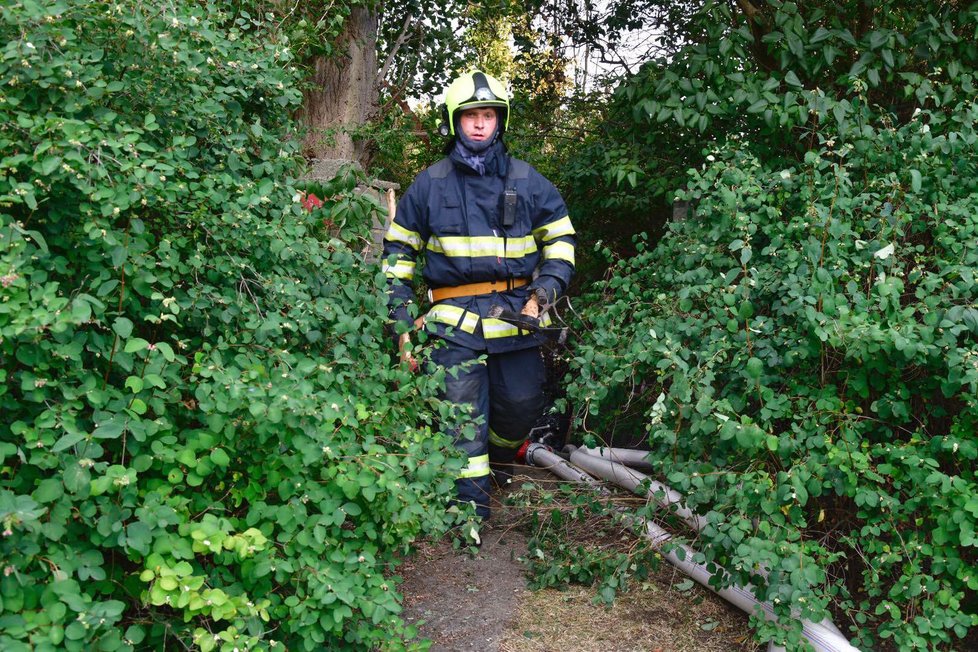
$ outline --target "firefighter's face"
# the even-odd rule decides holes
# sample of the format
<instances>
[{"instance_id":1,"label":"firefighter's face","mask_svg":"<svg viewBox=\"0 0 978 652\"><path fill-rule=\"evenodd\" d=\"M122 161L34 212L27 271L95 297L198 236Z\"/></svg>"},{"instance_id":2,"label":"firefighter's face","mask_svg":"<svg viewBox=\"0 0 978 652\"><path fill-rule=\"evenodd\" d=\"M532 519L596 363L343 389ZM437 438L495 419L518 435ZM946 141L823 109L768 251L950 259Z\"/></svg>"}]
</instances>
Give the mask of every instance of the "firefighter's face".
<instances>
[{"instance_id":1,"label":"firefighter's face","mask_svg":"<svg viewBox=\"0 0 978 652\"><path fill-rule=\"evenodd\" d=\"M462 111L459 118L459 125L464 135L474 141L482 141L492 137L495 132L498 118L496 110L491 107L480 107L478 108L473 108Z\"/></svg>"}]
</instances>

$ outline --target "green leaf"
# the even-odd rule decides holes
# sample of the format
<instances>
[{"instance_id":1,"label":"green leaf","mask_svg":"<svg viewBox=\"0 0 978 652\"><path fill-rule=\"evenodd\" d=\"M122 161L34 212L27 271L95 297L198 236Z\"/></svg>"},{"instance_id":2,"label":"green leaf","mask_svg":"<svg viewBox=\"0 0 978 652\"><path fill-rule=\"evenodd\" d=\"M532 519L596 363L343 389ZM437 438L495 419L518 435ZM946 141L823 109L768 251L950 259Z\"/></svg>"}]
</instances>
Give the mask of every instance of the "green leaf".
<instances>
[{"instance_id":1,"label":"green leaf","mask_svg":"<svg viewBox=\"0 0 978 652\"><path fill-rule=\"evenodd\" d=\"M911 179L911 187L914 192L920 192L922 185L922 176L918 169L910 169Z\"/></svg>"},{"instance_id":2,"label":"green leaf","mask_svg":"<svg viewBox=\"0 0 978 652\"><path fill-rule=\"evenodd\" d=\"M152 531L149 526L141 521L137 521L130 524L126 527L126 544L134 550L144 555L149 553L152 541Z\"/></svg>"},{"instance_id":3,"label":"green leaf","mask_svg":"<svg viewBox=\"0 0 978 652\"><path fill-rule=\"evenodd\" d=\"M832 32L828 30L824 27L818 27L814 33L809 40L809 45L814 45L818 44L832 36Z\"/></svg>"},{"instance_id":4,"label":"green leaf","mask_svg":"<svg viewBox=\"0 0 978 652\"><path fill-rule=\"evenodd\" d=\"M768 106L768 101L762 98L752 103L747 109L747 113L755 114L764 111Z\"/></svg>"},{"instance_id":5,"label":"green leaf","mask_svg":"<svg viewBox=\"0 0 978 652\"><path fill-rule=\"evenodd\" d=\"M230 459L227 453L221 448L217 448L210 452L210 458L217 466L224 467L228 466Z\"/></svg>"},{"instance_id":6,"label":"green leaf","mask_svg":"<svg viewBox=\"0 0 978 652\"><path fill-rule=\"evenodd\" d=\"M166 388L166 384L162 377L161 378L158 374L148 373L144 375L144 383L162 390Z\"/></svg>"},{"instance_id":7,"label":"green leaf","mask_svg":"<svg viewBox=\"0 0 978 652\"><path fill-rule=\"evenodd\" d=\"M128 254L128 248L122 246L118 246L113 248L110 255L110 259L112 266L118 268L124 263Z\"/></svg>"},{"instance_id":8,"label":"green leaf","mask_svg":"<svg viewBox=\"0 0 978 652\"><path fill-rule=\"evenodd\" d=\"M40 166L40 173L46 176L52 174L60 165L62 161L61 157L55 156L49 156L44 158Z\"/></svg>"},{"instance_id":9,"label":"green leaf","mask_svg":"<svg viewBox=\"0 0 978 652\"><path fill-rule=\"evenodd\" d=\"M89 321L92 316L92 312L91 305L86 301L80 298L75 298L72 302L72 318L75 323L84 323Z\"/></svg>"},{"instance_id":10,"label":"green leaf","mask_svg":"<svg viewBox=\"0 0 978 652\"><path fill-rule=\"evenodd\" d=\"M762 437L765 437L765 433L756 425L751 423L741 424L736 431L736 440L739 446L745 449L750 450L756 449L761 442Z\"/></svg>"},{"instance_id":11,"label":"green leaf","mask_svg":"<svg viewBox=\"0 0 978 652\"><path fill-rule=\"evenodd\" d=\"M753 304L749 301L745 301L740 304L738 311L738 316L741 321L745 321L749 319L753 316L754 312L754 308ZM751 364L748 362L748 366Z\"/></svg>"},{"instance_id":12,"label":"green leaf","mask_svg":"<svg viewBox=\"0 0 978 652\"><path fill-rule=\"evenodd\" d=\"M895 67L895 62L893 52L891 49L887 48L881 51L881 56L883 60L887 67L891 69Z\"/></svg>"},{"instance_id":13,"label":"green leaf","mask_svg":"<svg viewBox=\"0 0 978 652\"><path fill-rule=\"evenodd\" d=\"M63 480L66 489L74 495L89 487L91 480L91 476L89 470L76 463L71 463L65 470L63 474Z\"/></svg>"},{"instance_id":14,"label":"green leaf","mask_svg":"<svg viewBox=\"0 0 978 652\"><path fill-rule=\"evenodd\" d=\"M121 338L126 339L131 335L133 328L133 322L125 317L117 317L113 323L113 331Z\"/></svg>"},{"instance_id":15,"label":"green leaf","mask_svg":"<svg viewBox=\"0 0 978 652\"><path fill-rule=\"evenodd\" d=\"M751 357L746 364L746 372L749 378L755 380L759 379L763 371L764 366L762 361L755 357Z\"/></svg>"},{"instance_id":16,"label":"green leaf","mask_svg":"<svg viewBox=\"0 0 978 652\"><path fill-rule=\"evenodd\" d=\"M134 338L127 341L124 349L126 353L132 353L146 349L150 346L147 340L140 338Z\"/></svg>"},{"instance_id":17,"label":"green leaf","mask_svg":"<svg viewBox=\"0 0 978 652\"><path fill-rule=\"evenodd\" d=\"M131 402L130 408L134 413L138 415L142 415L146 413L148 409L146 403L142 400L138 398L133 398Z\"/></svg>"},{"instance_id":18,"label":"green leaf","mask_svg":"<svg viewBox=\"0 0 978 652\"><path fill-rule=\"evenodd\" d=\"M103 424L101 424L93 431L92 436L97 439L114 439L120 437L126 428L126 419L122 416L116 415Z\"/></svg>"},{"instance_id":19,"label":"green leaf","mask_svg":"<svg viewBox=\"0 0 978 652\"><path fill-rule=\"evenodd\" d=\"M57 478L49 478L42 481L32 495L33 498L40 503L50 503L60 498L64 492L64 488L61 480Z\"/></svg>"},{"instance_id":20,"label":"green leaf","mask_svg":"<svg viewBox=\"0 0 978 652\"><path fill-rule=\"evenodd\" d=\"M175 360L175 355L173 350L171 346L164 342L159 342L154 346L160 351L166 361L171 362Z\"/></svg>"},{"instance_id":21,"label":"green leaf","mask_svg":"<svg viewBox=\"0 0 978 652\"><path fill-rule=\"evenodd\" d=\"M52 447L52 452L57 453L69 449L81 441L87 438L87 433L75 432L77 433L68 433L62 436Z\"/></svg>"},{"instance_id":22,"label":"green leaf","mask_svg":"<svg viewBox=\"0 0 978 652\"><path fill-rule=\"evenodd\" d=\"M188 448L183 448L176 457L177 461L186 466L192 468L197 465L197 458L193 450Z\"/></svg>"}]
</instances>

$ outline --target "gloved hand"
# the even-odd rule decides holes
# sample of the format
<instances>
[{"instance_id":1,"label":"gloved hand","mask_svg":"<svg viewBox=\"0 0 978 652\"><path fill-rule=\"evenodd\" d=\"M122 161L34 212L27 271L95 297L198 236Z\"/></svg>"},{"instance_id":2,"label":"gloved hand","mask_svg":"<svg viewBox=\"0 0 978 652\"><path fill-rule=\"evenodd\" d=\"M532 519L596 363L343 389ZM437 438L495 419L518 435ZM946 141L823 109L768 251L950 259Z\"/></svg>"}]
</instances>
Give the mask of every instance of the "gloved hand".
<instances>
[{"instance_id":1,"label":"gloved hand","mask_svg":"<svg viewBox=\"0 0 978 652\"><path fill-rule=\"evenodd\" d=\"M546 310L549 307L547 293L543 288L535 288L521 311L521 314L535 318L539 318L541 312Z\"/></svg>"},{"instance_id":2,"label":"gloved hand","mask_svg":"<svg viewBox=\"0 0 978 652\"><path fill-rule=\"evenodd\" d=\"M404 333L398 337L398 348L400 360L407 363L411 372L413 373L417 373L419 369L419 365L416 359L408 349L411 345L410 333Z\"/></svg>"}]
</instances>

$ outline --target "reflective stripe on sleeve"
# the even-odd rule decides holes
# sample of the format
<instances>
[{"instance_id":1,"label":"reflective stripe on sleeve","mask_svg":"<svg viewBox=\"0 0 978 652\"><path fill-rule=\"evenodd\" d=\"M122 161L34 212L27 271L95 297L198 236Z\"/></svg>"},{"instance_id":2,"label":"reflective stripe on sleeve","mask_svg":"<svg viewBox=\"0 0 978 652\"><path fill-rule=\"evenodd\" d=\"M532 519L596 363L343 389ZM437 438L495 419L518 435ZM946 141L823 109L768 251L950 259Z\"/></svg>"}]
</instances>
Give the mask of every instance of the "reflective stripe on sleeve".
<instances>
[{"instance_id":1,"label":"reflective stripe on sleeve","mask_svg":"<svg viewBox=\"0 0 978 652\"><path fill-rule=\"evenodd\" d=\"M510 440L503 438L490 428L489 431L489 435L488 439L489 443L504 448L515 449L520 447L526 439Z\"/></svg>"},{"instance_id":2,"label":"reflective stripe on sleeve","mask_svg":"<svg viewBox=\"0 0 978 652\"><path fill-rule=\"evenodd\" d=\"M557 241L544 247L543 252L543 256L544 260L555 260L557 259L566 261L573 265L575 264L575 249L573 244L566 242Z\"/></svg>"},{"instance_id":3,"label":"reflective stripe on sleeve","mask_svg":"<svg viewBox=\"0 0 978 652\"><path fill-rule=\"evenodd\" d=\"M383 271L388 278L396 278L404 280L413 280L416 267L416 262L407 260L399 260L392 266L385 262L382 267Z\"/></svg>"},{"instance_id":4,"label":"reflective stripe on sleeve","mask_svg":"<svg viewBox=\"0 0 978 652\"><path fill-rule=\"evenodd\" d=\"M531 333L524 329L520 329L516 326L508 322L498 319L486 318L481 321L484 339L497 339L507 337L514 337ZM552 325L553 321L548 313L544 313L540 318L539 323L541 327L546 327Z\"/></svg>"},{"instance_id":5,"label":"reflective stripe on sleeve","mask_svg":"<svg viewBox=\"0 0 978 652\"><path fill-rule=\"evenodd\" d=\"M490 474L489 458L488 454L468 458L468 466L460 472L458 478L468 478L483 477Z\"/></svg>"},{"instance_id":6,"label":"reflective stripe on sleeve","mask_svg":"<svg viewBox=\"0 0 978 652\"><path fill-rule=\"evenodd\" d=\"M392 221L385 237L388 241L398 242L406 244L415 250L420 250L423 241L419 233L411 231Z\"/></svg>"},{"instance_id":7,"label":"reflective stripe on sleeve","mask_svg":"<svg viewBox=\"0 0 978 652\"><path fill-rule=\"evenodd\" d=\"M482 328L485 339L494 339L506 337L511 337L520 335L520 329L510 323L496 319L486 318L482 320Z\"/></svg>"},{"instance_id":8,"label":"reflective stripe on sleeve","mask_svg":"<svg viewBox=\"0 0 978 652\"><path fill-rule=\"evenodd\" d=\"M539 250L533 236L527 236L515 238L506 238L491 236L459 236L441 237L433 236L428 243L428 251L435 253L440 253L450 257L482 257L521 258Z\"/></svg>"},{"instance_id":9,"label":"reflective stripe on sleeve","mask_svg":"<svg viewBox=\"0 0 978 652\"><path fill-rule=\"evenodd\" d=\"M479 320L478 314L466 311L465 316L461 325L460 328L467 333L474 333Z\"/></svg>"},{"instance_id":10,"label":"reflective stripe on sleeve","mask_svg":"<svg viewBox=\"0 0 978 652\"><path fill-rule=\"evenodd\" d=\"M559 237L576 234L568 215L560 219L533 230L533 235L536 240L542 242L548 242Z\"/></svg>"},{"instance_id":11,"label":"reflective stripe on sleeve","mask_svg":"<svg viewBox=\"0 0 978 652\"><path fill-rule=\"evenodd\" d=\"M477 314L465 310L459 307L449 305L439 304L432 307L428 312L426 316L426 322L434 322L443 324L454 327L458 327L462 330L468 333L474 333L479 319Z\"/></svg>"}]
</instances>

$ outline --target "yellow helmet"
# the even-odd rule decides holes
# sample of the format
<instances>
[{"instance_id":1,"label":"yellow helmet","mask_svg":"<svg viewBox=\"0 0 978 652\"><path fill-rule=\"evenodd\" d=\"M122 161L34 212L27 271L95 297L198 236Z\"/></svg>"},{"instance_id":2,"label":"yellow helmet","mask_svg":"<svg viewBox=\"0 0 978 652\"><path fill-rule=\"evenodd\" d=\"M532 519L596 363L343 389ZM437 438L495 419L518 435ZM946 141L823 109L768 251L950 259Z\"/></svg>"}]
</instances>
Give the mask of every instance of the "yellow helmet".
<instances>
[{"instance_id":1,"label":"yellow helmet","mask_svg":"<svg viewBox=\"0 0 978 652\"><path fill-rule=\"evenodd\" d=\"M445 92L445 102L442 108L442 121L438 128L444 136L455 136L455 119L458 112L471 108L486 107L497 107L500 112L500 134L508 128L509 110L509 97L503 84L493 77L481 71L475 70L462 75L451 83Z\"/></svg>"}]
</instances>

